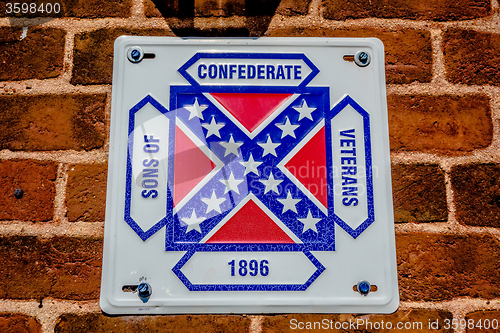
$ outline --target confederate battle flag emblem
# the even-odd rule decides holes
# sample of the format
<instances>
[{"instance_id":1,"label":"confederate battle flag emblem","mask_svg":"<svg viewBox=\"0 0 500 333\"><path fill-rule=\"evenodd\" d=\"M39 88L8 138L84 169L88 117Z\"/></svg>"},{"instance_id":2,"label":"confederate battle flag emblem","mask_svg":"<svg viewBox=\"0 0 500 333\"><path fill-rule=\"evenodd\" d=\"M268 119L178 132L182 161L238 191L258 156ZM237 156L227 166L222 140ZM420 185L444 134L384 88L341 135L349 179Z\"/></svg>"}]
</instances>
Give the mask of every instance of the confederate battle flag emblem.
<instances>
[{"instance_id":1,"label":"confederate battle flag emblem","mask_svg":"<svg viewBox=\"0 0 500 333\"><path fill-rule=\"evenodd\" d=\"M153 96L148 96L130 110L130 117L136 121L141 110L154 109L162 114L150 121L150 130L139 129L132 120L129 130L128 187L125 220L144 241L166 225L165 251L188 251L173 270L190 290L288 290L289 286L265 285L194 285L187 280L180 269L197 252L303 252L318 270L307 283L293 290L305 290L325 268L309 251L335 251L335 225L339 226L356 239L374 220L369 115L348 95L332 104L329 87L308 85L320 70L303 54L249 53L197 53L178 70L186 82L168 86L170 104L168 108L159 104ZM162 206L166 214L157 218L155 224L145 228L136 223L133 205L134 197L146 198ZM139 190L132 190L132 184L139 184Z\"/></svg>"}]
</instances>

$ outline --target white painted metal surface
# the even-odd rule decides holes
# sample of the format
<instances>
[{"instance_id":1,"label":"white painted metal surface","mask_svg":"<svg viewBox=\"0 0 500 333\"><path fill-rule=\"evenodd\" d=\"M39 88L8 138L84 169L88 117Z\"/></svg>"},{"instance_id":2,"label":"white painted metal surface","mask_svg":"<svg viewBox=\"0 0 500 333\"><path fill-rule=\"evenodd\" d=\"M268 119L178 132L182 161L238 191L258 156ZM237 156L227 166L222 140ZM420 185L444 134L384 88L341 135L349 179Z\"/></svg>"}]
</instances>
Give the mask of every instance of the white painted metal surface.
<instances>
[{"instance_id":1,"label":"white painted metal surface","mask_svg":"<svg viewBox=\"0 0 500 333\"><path fill-rule=\"evenodd\" d=\"M120 37L115 44L109 165L101 301L102 311L111 314L224 313L390 313L397 309L399 302L397 280L383 47L378 39L284 38L237 39L189 39L154 37ZM369 54L369 64L361 67L351 59L361 51ZM141 283L148 283L152 295L139 298L136 288ZM363 296L355 286L362 280L371 283L371 292ZM136 63L129 60L135 50L143 50L145 57Z\"/></svg>"}]
</instances>

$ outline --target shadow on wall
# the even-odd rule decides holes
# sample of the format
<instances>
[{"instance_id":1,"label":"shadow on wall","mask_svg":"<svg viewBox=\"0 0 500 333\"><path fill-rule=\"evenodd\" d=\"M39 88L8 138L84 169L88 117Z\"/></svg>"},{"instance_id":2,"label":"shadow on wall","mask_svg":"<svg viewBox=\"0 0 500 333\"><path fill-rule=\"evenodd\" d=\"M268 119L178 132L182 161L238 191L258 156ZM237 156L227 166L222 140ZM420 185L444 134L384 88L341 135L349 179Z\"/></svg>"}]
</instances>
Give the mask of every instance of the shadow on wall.
<instances>
[{"instance_id":1,"label":"shadow on wall","mask_svg":"<svg viewBox=\"0 0 500 333\"><path fill-rule=\"evenodd\" d=\"M146 5L146 15L149 17L164 17L175 34L181 37L195 36L210 37L258 37L263 35L267 30L272 18L277 10L280 0L174 0L151 0ZM220 20L218 24L214 24L214 19L237 16L232 20ZM234 20L243 20L242 24L233 24ZM202 18L207 18L206 24ZM195 26L195 18L198 19Z\"/></svg>"}]
</instances>

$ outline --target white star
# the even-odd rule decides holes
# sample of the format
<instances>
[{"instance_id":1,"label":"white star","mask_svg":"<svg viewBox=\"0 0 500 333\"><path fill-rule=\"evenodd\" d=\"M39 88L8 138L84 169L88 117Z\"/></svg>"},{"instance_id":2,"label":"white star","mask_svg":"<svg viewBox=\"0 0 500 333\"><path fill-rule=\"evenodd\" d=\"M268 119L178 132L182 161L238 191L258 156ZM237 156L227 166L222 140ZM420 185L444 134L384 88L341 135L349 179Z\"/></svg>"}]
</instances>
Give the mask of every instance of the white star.
<instances>
[{"instance_id":1,"label":"white star","mask_svg":"<svg viewBox=\"0 0 500 333\"><path fill-rule=\"evenodd\" d=\"M244 175L248 174L248 173L252 172L257 175L259 175L258 169L257 169L259 165L263 163L264 162L258 162L254 160L252 154L250 154L248 161L244 162L238 162L241 164L244 166L245 166L245 171Z\"/></svg>"},{"instance_id":2,"label":"white star","mask_svg":"<svg viewBox=\"0 0 500 333\"><path fill-rule=\"evenodd\" d=\"M301 107L293 107L296 111L300 113L299 119L297 120L300 120L304 118L308 118L311 120L313 120L311 113L317 109L318 108L312 108L308 107L307 102L304 100L303 99Z\"/></svg>"},{"instance_id":3,"label":"white star","mask_svg":"<svg viewBox=\"0 0 500 333\"><path fill-rule=\"evenodd\" d=\"M316 232L317 234L316 224L323 219L319 218L313 218L311 211L309 210L306 218L300 219L298 219L300 222L304 224L303 231L303 233L308 230L310 229Z\"/></svg>"},{"instance_id":4,"label":"white star","mask_svg":"<svg viewBox=\"0 0 500 333\"><path fill-rule=\"evenodd\" d=\"M284 180L279 180L275 179L272 173L271 171L269 178L267 180L263 179L258 180L263 184L265 185L264 195L265 194L271 190L279 194L278 185Z\"/></svg>"},{"instance_id":5,"label":"white star","mask_svg":"<svg viewBox=\"0 0 500 333\"><path fill-rule=\"evenodd\" d=\"M216 212L221 213L220 205L227 199L223 198L218 198L213 190L211 198L202 198L201 200L208 206L207 209L206 213L208 213L212 211L213 210L218 211Z\"/></svg>"},{"instance_id":6,"label":"white star","mask_svg":"<svg viewBox=\"0 0 500 333\"><path fill-rule=\"evenodd\" d=\"M224 157L230 154L231 153L237 156L239 156L238 150L241 145L243 145L243 142L235 142L233 137L231 134L229 142L220 142L218 143L226 149Z\"/></svg>"},{"instance_id":7,"label":"white star","mask_svg":"<svg viewBox=\"0 0 500 333\"><path fill-rule=\"evenodd\" d=\"M219 137L220 138L221 137L219 131L219 130L225 126L225 124L223 123L218 123L215 121L215 117L212 117L210 124L205 123L201 125L206 129L207 129L206 138L207 138L212 135L215 135Z\"/></svg>"},{"instance_id":8,"label":"white star","mask_svg":"<svg viewBox=\"0 0 500 333\"><path fill-rule=\"evenodd\" d=\"M287 116L285 123L283 124L276 124L277 128L278 127L282 130L282 134L281 138L285 137L288 135L293 136L291 137L296 138L294 131L297 128L301 126L299 125L292 125L290 121Z\"/></svg>"},{"instance_id":9,"label":"white star","mask_svg":"<svg viewBox=\"0 0 500 333\"><path fill-rule=\"evenodd\" d=\"M196 97L193 105L191 106L184 106L185 109L190 112L190 115L189 120L190 120L195 117L197 117L203 119L204 119L202 113L208 106L206 105L199 105L199 104Z\"/></svg>"},{"instance_id":10,"label":"white star","mask_svg":"<svg viewBox=\"0 0 500 333\"><path fill-rule=\"evenodd\" d=\"M227 186L226 187L224 194L225 194L232 190L238 194L240 194L239 192L238 185L244 181L243 179L235 179L235 178L232 172L231 173L228 179L222 179L218 180L223 184Z\"/></svg>"},{"instance_id":11,"label":"white star","mask_svg":"<svg viewBox=\"0 0 500 333\"><path fill-rule=\"evenodd\" d=\"M264 149L263 156L263 157L267 155L267 154L271 154L275 156L277 156L275 149L281 144L279 143L273 143L270 137L269 135L266 143L258 143L259 146Z\"/></svg>"},{"instance_id":12,"label":"white star","mask_svg":"<svg viewBox=\"0 0 500 333\"><path fill-rule=\"evenodd\" d=\"M278 198L277 200L282 204L283 204L283 209L282 213L284 213L289 210L291 210L297 213L296 206L297 203L303 199L293 199L289 190L287 197L283 199Z\"/></svg>"},{"instance_id":13,"label":"white star","mask_svg":"<svg viewBox=\"0 0 500 333\"><path fill-rule=\"evenodd\" d=\"M190 232L191 230L195 230L201 233L200 224L201 223L205 220L205 217L200 217L198 218L195 213L195 212L194 208L191 215L191 217L187 218L189 217L182 218L181 220L188 224L188 229L187 227L186 233Z\"/></svg>"}]
</instances>

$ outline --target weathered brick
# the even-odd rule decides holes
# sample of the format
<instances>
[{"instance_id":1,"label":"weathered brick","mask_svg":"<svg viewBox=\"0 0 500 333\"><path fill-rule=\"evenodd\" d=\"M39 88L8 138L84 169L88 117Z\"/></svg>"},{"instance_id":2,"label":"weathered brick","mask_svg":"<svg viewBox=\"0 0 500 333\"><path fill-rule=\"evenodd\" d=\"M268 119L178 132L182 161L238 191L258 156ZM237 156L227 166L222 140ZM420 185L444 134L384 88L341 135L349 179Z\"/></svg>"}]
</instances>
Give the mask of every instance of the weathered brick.
<instances>
[{"instance_id":1,"label":"weathered brick","mask_svg":"<svg viewBox=\"0 0 500 333\"><path fill-rule=\"evenodd\" d=\"M2 262L0 269L0 298L21 299L26 299L50 297L56 298L78 300L96 299L99 295L101 269L102 241L94 239L83 239L64 237L58 237L47 239L38 239L34 237L14 237L0 237L0 255Z\"/></svg>"},{"instance_id":2,"label":"weathered brick","mask_svg":"<svg viewBox=\"0 0 500 333\"><path fill-rule=\"evenodd\" d=\"M144 30L124 29L110 29L107 28L103 29L82 33L75 36L74 63L73 76L71 82L74 84L112 84L113 54L113 48L114 42L119 36L124 35L157 36L173 36L173 34L167 30L153 29Z\"/></svg>"},{"instance_id":3,"label":"weathered brick","mask_svg":"<svg viewBox=\"0 0 500 333\"><path fill-rule=\"evenodd\" d=\"M65 32L59 29L43 28L29 28L25 38L21 39L23 29L19 28L2 27L0 31L0 80L4 81L34 79L43 79L56 77L61 74L63 66L65 36Z\"/></svg>"},{"instance_id":4,"label":"weathered brick","mask_svg":"<svg viewBox=\"0 0 500 333\"><path fill-rule=\"evenodd\" d=\"M0 17L32 18L37 17L69 17L90 18L113 17L126 17L130 16L130 10L132 5L131 0L111 0L107 1L91 0L82 1L74 0L60 0L56 1L36 0L30 0L27 4L31 5L32 3L36 4L36 11L32 7L28 7L28 13L23 13L22 9L19 14L11 13L7 13L7 1L0 3ZM57 2L61 7L54 7Z\"/></svg>"},{"instance_id":5,"label":"weathered brick","mask_svg":"<svg viewBox=\"0 0 500 333\"><path fill-rule=\"evenodd\" d=\"M69 167L66 196L67 216L70 221L104 221L105 213L107 174L107 165L93 164L88 165L73 165Z\"/></svg>"},{"instance_id":6,"label":"weathered brick","mask_svg":"<svg viewBox=\"0 0 500 333\"><path fill-rule=\"evenodd\" d=\"M0 332L23 333L41 333L42 331L40 323L34 318L23 314L0 313Z\"/></svg>"},{"instance_id":7,"label":"weathered brick","mask_svg":"<svg viewBox=\"0 0 500 333\"><path fill-rule=\"evenodd\" d=\"M139 316L117 317L107 317L101 314L88 314L84 315L66 314L59 318L54 331L56 333L74 333L89 332L98 333L110 332L133 333L137 332L150 333L156 332L183 333L214 332L249 332L250 319L245 316L223 315L183 315L161 316Z\"/></svg>"},{"instance_id":8,"label":"weathered brick","mask_svg":"<svg viewBox=\"0 0 500 333\"><path fill-rule=\"evenodd\" d=\"M111 0L107 1L93 0L80 1L74 0L63 0L63 7L64 15L70 17L89 18L112 17L129 17L131 12L132 2L131 0Z\"/></svg>"},{"instance_id":9,"label":"weathered brick","mask_svg":"<svg viewBox=\"0 0 500 333\"><path fill-rule=\"evenodd\" d=\"M5 160L0 162L0 220L16 220L38 222L51 220L54 212L55 183L57 172L57 164L50 162L42 162L31 160ZM24 191L22 198L18 199L14 196L14 192L18 187Z\"/></svg>"},{"instance_id":10,"label":"weathered brick","mask_svg":"<svg viewBox=\"0 0 500 333\"><path fill-rule=\"evenodd\" d=\"M417 165L392 165L392 180L394 211L394 217L396 222L407 222L411 221L422 222L426 222L447 221L447 211L446 192L444 174L442 170L436 165L431 165L419 164Z\"/></svg>"},{"instance_id":11,"label":"weathered brick","mask_svg":"<svg viewBox=\"0 0 500 333\"><path fill-rule=\"evenodd\" d=\"M430 234L422 233L410 233L396 235L396 250L398 259L399 288L402 301L436 301L449 300L453 298L467 297L491 299L500 297L500 242L491 236L484 235Z\"/></svg>"},{"instance_id":12,"label":"weathered brick","mask_svg":"<svg viewBox=\"0 0 500 333\"><path fill-rule=\"evenodd\" d=\"M0 96L0 104L2 108L0 112L0 149L20 150L31 151L72 149L77 150L89 150L102 147L106 136L105 115L106 95L102 94L90 95L48 95L26 96L13 95L9 96Z\"/></svg>"},{"instance_id":13,"label":"weathered brick","mask_svg":"<svg viewBox=\"0 0 500 333\"><path fill-rule=\"evenodd\" d=\"M420 20L451 21L452 20L464 20L488 16L491 12L491 2L487 0L469 0L455 1L437 0L423 1L401 0L386 0L382 1L360 0L323 0L323 14L325 18L336 20L355 19L371 17L386 18L394 18Z\"/></svg>"},{"instance_id":14,"label":"weathered brick","mask_svg":"<svg viewBox=\"0 0 500 333\"><path fill-rule=\"evenodd\" d=\"M466 328L467 326L466 332L471 333L489 332L493 332L497 333L500 332L500 311L496 310L492 310L490 311L477 311L466 315L465 319L467 323Z\"/></svg>"},{"instance_id":15,"label":"weathered brick","mask_svg":"<svg viewBox=\"0 0 500 333\"><path fill-rule=\"evenodd\" d=\"M451 180L454 192L456 212L456 217L460 223L468 225L477 226L500 227L500 164L470 164L468 165L459 165L454 167L451 172Z\"/></svg>"},{"instance_id":16,"label":"weathered brick","mask_svg":"<svg viewBox=\"0 0 500 333\"><path fill-rule=\"evenodd\" d=\"M388 95L389 127L391 150L408 151L423 151L439 153L457 153L486 147L491 143L493 131L489 101L485 95L477 95L455 96L451 95L437 96L413 95Z\"/></svg>"},{"instance_id":17,"label":"weathered brick","mask_svg":"<svg viewBox=\"0 0 500 333\"><path fill-rule=\"evenodd\" d=\"M448 330L444 329L443 324L445 319L452 319L452 314L447 311L439 310L418 309L400 310L392 314L386 315L369 314L363 315L341 314L334 315L330 314L292 314L272 316L266 316L262 322L262 333L302 332L338 332L345 333L349 332L353 333L362 332L391 332L398 331L398 325L403 325L402 328L405 332L452 332L451 328ZM438 320L439 324L437 329L429 329L429 320L434 321Z\"/></svg>"},{"instance_id":18,"label":"weathered brick","mask_svg":"<svg viewBox=\"0 0 500 333\"><path fill-rule=\"evenodd\" d=\"M276 37L286 37L290 36L305 37L377 37L384 43L385 49L385 58L387 83L396 84L406 84L414 81L425 82L430 82L432 75L431 71L432 63L432 54L430 36L430 32L411 29L376 29L372 28L356 29L344 29L288 28L268 31L265 36Z\"/></svg>"},{"instance_id":19,"label":"weathered brick","mask_svg":"<svg viewBox=\"0 0 500 333\"><path fill-rule=\"evenodd\" d=\"M500 72L497 65L500 61L500 34L494 34L469 30L455 29L451 29L445 32L444 41L444 52L447 78L451 83L474 85L483 85L487 84L494 85L500 85Z\"/></svg>"},{"instance_id":20,"label":"weathered brick","mask_svg":"<svg viewBox=\"0 0 500 333\"><path fill-rule=\"evenodd\" d=\"M281 15L288 16L307 15L309 11L309 7L312 0L282 0L279 5L276 13Z\"/></svg>"}]
</instances>

